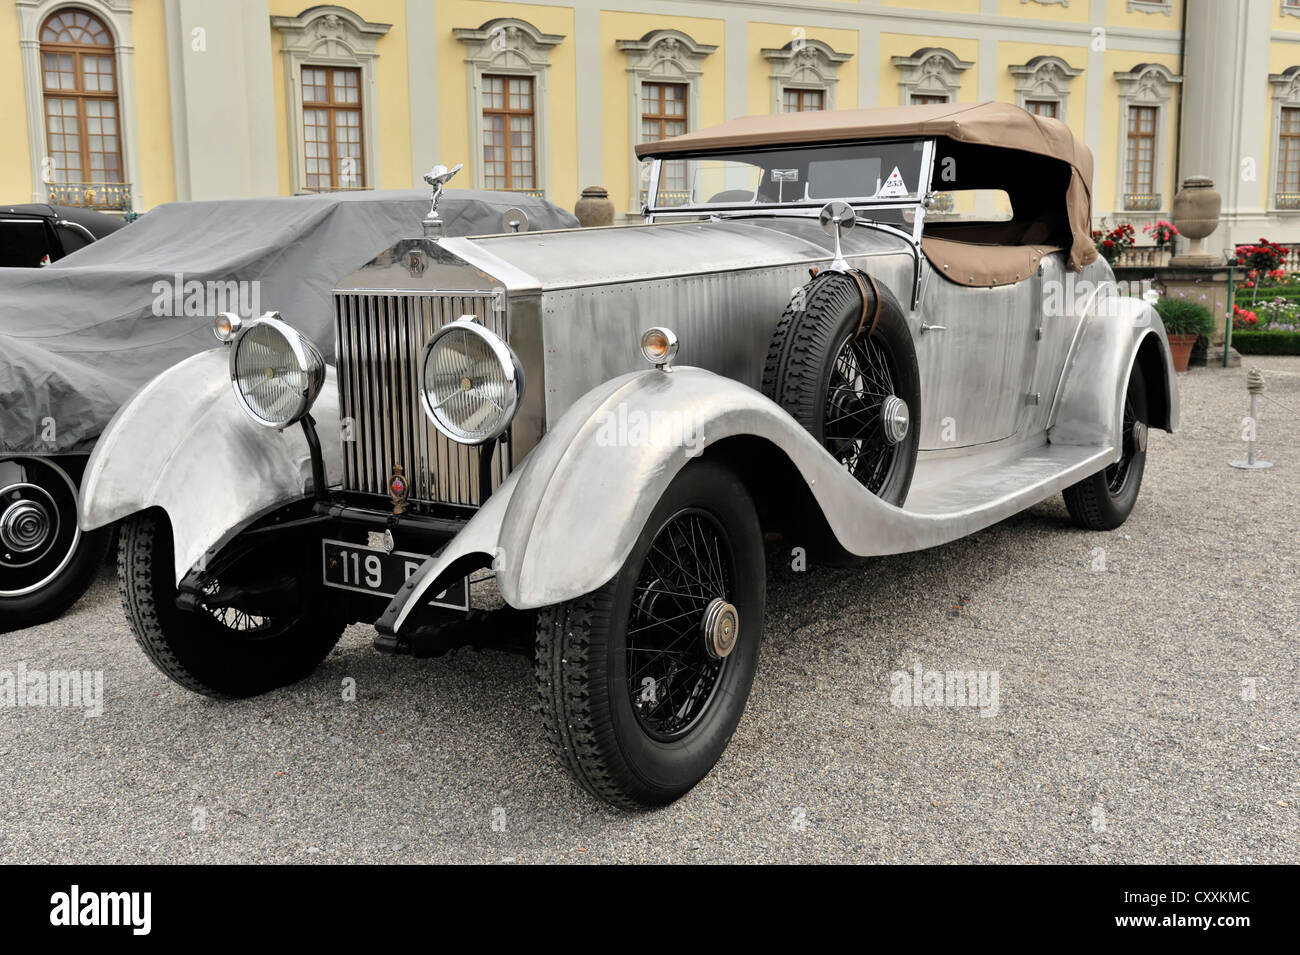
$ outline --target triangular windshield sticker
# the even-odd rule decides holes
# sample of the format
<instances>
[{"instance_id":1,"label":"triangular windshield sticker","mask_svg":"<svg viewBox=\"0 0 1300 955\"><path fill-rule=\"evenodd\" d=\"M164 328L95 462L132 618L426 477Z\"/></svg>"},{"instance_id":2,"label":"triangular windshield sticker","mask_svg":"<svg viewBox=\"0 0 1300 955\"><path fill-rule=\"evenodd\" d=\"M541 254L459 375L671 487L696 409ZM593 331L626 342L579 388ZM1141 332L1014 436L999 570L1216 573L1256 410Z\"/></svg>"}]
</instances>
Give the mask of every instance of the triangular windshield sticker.
<instances>
[{"instance_id":1,"label":"triangular windshield sticker","mask_svg":"<svg viewBox=\"0 0 1300 955\"><path fill-rule=\"evenodd\" d=\"M884 198L906 197L910 194L897 167L895 167L877 193L877 197Z\"/></svg>"}]
</instances>

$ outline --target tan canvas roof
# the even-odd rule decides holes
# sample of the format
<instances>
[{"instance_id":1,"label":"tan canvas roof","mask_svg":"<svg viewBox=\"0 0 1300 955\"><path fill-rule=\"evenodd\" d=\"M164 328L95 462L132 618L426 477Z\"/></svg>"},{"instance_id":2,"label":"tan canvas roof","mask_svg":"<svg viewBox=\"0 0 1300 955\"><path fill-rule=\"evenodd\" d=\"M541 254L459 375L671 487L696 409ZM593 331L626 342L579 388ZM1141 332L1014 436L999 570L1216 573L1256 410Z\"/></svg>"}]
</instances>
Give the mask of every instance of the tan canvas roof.
<instances>
[{"instance_id":1,"label":"tan canvas roof","mask_svg":"<svg viewBox=\"0 0 1300 955\"><path fill-rule=\"evenodd\" d=\"M852 110L812 111L748 116L662 141L637 145L635 154L642 158L718 149L801 144L828 141L922 137L944 137L958 142L1019 150L1068 162L1073 173L1065 196L1073 239L1069 262L1076 270L1097 257L1091 234L1090 197L1093 170L1091 153L1061 120L1038 116L1009 103L985 102L886 107Z\"/></svg>"}]
</instances>

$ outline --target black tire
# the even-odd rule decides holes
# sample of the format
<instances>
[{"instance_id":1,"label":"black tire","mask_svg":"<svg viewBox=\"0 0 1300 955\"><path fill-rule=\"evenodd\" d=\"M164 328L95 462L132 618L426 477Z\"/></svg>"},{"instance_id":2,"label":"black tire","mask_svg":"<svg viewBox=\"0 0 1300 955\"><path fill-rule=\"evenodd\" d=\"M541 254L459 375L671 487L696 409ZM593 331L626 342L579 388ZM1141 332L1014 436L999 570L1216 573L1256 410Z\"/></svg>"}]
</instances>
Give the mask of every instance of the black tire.
<instances>
[{"instance_id":1,"label":"black tire","mask_svg":"<svg viewBox=\"0 0 1300 955\"><path fill-rule=\"evenodd\" d=\"M15 458L0 461L0 633L15 630L58 618L86 592L106 558L112 538L112 527L86 533L78 529L76 468L69 470L51 458Z\"/></svg>"},{"instance_id":2,"label":"black tire","mask_svg":"<svg viewBox=\"0 0 1300 955\"><path fill-rule=\"evenodd\" d=\"M550 745L577 782L595 796L619 808L634 809L666 804L685 794L711 770L728 743L742 715L757 666L765 600L765 569L762 536L751 497L742 482L729 470L706 460L689 464L672 482L647 522L620 573L600 590L539 612L534 657L542 720ZM704 652L701 626L709 594L726 598L738 612L734 648L718 662ZM664 555L670 545L685 555L687 528L692 541L714 540L717 571L692 577L689 554L676 563ZM628 657L638 661L636 672L628 673ZM685 619L676 616L679 607L687 607Z\"/></svg>"},{"instance_id":3,"label":"black tire","mask_svg":"<svg viewBox=\"0 0 1300 955\"><path fill-rule=\"evenodd\" d=\"M872 334L858 333L863 321L863 294L854 278L839 272L822 272L800 290L781 317L767 355L762 382L762 392L792 415L867 488L891 504L902 506L910 486L917 456L921 407L920 375L911 335L899 306L883 289L880 315ZM910 421L902 440L893 441L886 436L882 412L889 394L904 401ZM865 276L862 283L868 297L874 296ZM867 302L868 324L876 303Z\"/></svg>"},{"instance_id":4,"label":"black tire","mask_svg":"<svg viewBox=\"0 0 1300 955\"><path fill-rule=\"evenodd\" d=\"M1077 526L1092 530L1111 530L1123 524L1135 506L1141 486L1146 456L1146 430L1148 426L1147 394L1140 366L1134 364L1127 384L1122 433L1123 454L1120 461L1064 490L1063 495L1070 517Z\"/></svg>"},{"instance_id":5,"label":"black tire","mask_svg":"<svg viewBox=\"0 0 1300 955\"><path fill-rule=\"evenodd\" d=\"M300 613L289 618L252 618L225 610L215 612L202 607L192 613L176 607L171 526L164 515L153 510L128 519L121 528L118 555L118 578L123 607L135 638L152 662L167 676L187 689L212 697L226 699L250 697L297 682L310 674L337 643L345 623L326 600L308 600Z\"/></svg>"}]
</instances>

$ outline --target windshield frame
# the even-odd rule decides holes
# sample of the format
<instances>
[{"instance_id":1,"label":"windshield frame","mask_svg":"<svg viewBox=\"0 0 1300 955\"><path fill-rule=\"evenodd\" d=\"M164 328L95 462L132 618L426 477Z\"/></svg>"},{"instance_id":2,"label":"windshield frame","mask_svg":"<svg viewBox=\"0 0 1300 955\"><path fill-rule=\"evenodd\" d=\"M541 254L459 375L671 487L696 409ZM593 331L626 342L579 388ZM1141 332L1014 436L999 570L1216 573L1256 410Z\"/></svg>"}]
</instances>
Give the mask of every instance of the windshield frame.
<instances>
[{"instance_id":1,"label":"windshield frame","mask_svg":"<svg viewBox=\"0 0 1300 955\"><path fill-rule=\"evenodd\" d=\"M933 194L928 190L918 190L918 197L905 199L864 197L838 197L771 203L695 203L687 205L657 206L662 162L718 159L741 153L750 157L757 152L784 151L794 148L795 144L774 144L767 147L728 148L650 157L651 163L646 202L641 206L644 221L651 224L659 219L713 217L817 216L829 200L842 198L866 221L862 224L893 233L919 246L923 228L925 211ZM929 184L932 180L935 146L934 138L904 137L891 139L839 140L796 145L808 148L875 144L893 145L922 142L921 170L922 182ZM876 221L870 212L884 209L911 209L916 212L910 235L902 226Z\"/></svg>"}]
</instances>

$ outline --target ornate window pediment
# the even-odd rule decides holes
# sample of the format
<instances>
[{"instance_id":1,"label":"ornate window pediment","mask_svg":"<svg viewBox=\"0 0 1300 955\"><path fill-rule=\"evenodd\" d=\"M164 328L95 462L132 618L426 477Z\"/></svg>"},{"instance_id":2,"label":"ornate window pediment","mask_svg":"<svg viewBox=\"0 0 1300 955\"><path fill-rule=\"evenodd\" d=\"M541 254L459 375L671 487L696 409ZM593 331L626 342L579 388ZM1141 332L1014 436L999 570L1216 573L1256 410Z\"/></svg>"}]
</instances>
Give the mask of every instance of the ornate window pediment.
<instances>
[{"instance_id":1,"label":"ornate window pediment","mask_svg":"<svg viewBox=\"0 0 1300 955\"><path fill-rule=\"evenodd\" d=\"M1069 93L1072 79L1082 74L1083 70L1072 67L1059 56L1041 55L1032 58L1024 64L1010 66L1009 70L1015 78L1016 103L1024 109L1029 102L1051 102L1057 104L1056 119L1066 120Z\"/></svg>"},{"instance_id":2,"label":"ornate window pediment","mask_svg":"<svg viewBox=\"0 0 1300 955\"><path fill-rule=\"evenodd\" d=\"M390 31L391 24L370 22L342 6L322 5L310 7L293 17L271 16L271 26L280 33L290 128L288 132L291 190L298 192L308 187L307 162L308 147L304 130L303 67L331 67L354 68L360 73L358 94L360 107L361 171L347 186L376 188L380 186L380 169L376 62L378 41Z\"/></svg>"},{"instance_id":3,"label":"ornate window pediment","mask_svg":"<svg viewBox=\"0 0 1300 955\"><path fill-rule=\"evenodd\" d=\"M675 79L684 80L692 76L698 77L702 72L704 59L717 50L717 46L698 43L686 34L672 29L660 29L649 32L637 40L617 40L618 49L628 55L628 72L663 79Z\"/></svg>"},{"instance_id":4,"label":"ornate window pediment","mask_svg":"<svg viewBox=\"0 0 1300 955\"><path fill-rule=\"evenodd\" d=\"M521 70L543 70L549 67L549 52L565 38L561 35L544 33L527 21L515 18L494 18L476 29L454 29L453 36L466 45L466 59L487 69Z\"/></svg>"},{"instance_id":5,"label":"ornate window pediment","mask_svg":"<svg viewBox=\"0 0 1300 955\"><path fill-rule=\"evenodd\" d=\"M634 148L647 135L677 128L688 131L698 128L701 116L703 62L718 48L714 45L699 43L683 32L672 29L659 29L647 33L637 40L617 40L617 48L626 54L627 62L630 127L629 154L631 158L629 182L632 212L639 211L645 188L640 176L641 167L634 154ZM660 116L667 107L663 104L671 104L674 118L679 105L685 115L670 122Z\"/></svg>"},{"instance_id":6,"label":"ornate window pediment","mask_svg":"<svg viewBox=\"0 0 1300 955\"><path fill-rule=\"evenodd\" d=\"M772 89L771 112L776 113L784 111L784 98L786 89L823 91L823 109L836 109L835 94L838 80L837 73L840 66L852 58L852 54L837 52L825 42L814 39L796 39L777 49L765 48L759 52L769 64Z\"/></svg>"},{"instance_id":7,"label":"ornate window pediment","mask_svg":"<svg viewBox=\"0 0 1300 955\"><path fill-rule=\"evenodd\" d=\"M1120 87L1121 95L1136 104L1161 105L1169 101L1174 86L1182 83L1182 77L1176 75L1162 64L1150 63L1141 63L1126 72L1116 72L1114 75Z\"/></svg>"},{"instance_id":8,"label":"ornate window pediment","mask_svg":"<svg viewBox=\"0 0 1300 955\"><path fill-rule=\"evenodd\" d=\"M900 104L905 105L912 103L912 96L931 97L940 96L949 101L955 101L961 84L961 74L973 66L973 61L963 61L948 49L934 47L923 47L908 57L894 56L890 61L900 70Z\"/></svg>"},{"instance_id":9,"label":"ornate window pediment","mask_svg":"<svg viewBox=\"0 0 1300 955\"><path fill-rule=\"evenodd\" d=\"M1269 81L1274 99L1283 101L1287 105L1300 105L1300 66L1291 66L1279 73L1269 75Z\"/></svg>"},{"instance_id":10,"label":"ornate window pediment","mask_svg":"<svg viewBox=\"0 0 1300 955\"><path fill-rule=\"evenodd\" d=\"M551 51L565 39L563 35L545 33L527 21L509 16L490 19L477 28L454 28L453 35L465 46L470 96L471 155L469 162L475 188L503 188L545 197L549 190L549 71ZM440 161L461 161L453 156Z\"/></svg>"}]
</instances>

